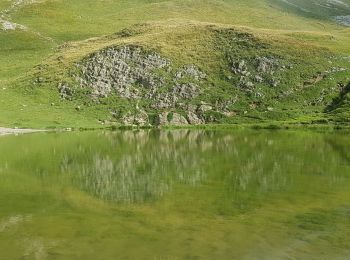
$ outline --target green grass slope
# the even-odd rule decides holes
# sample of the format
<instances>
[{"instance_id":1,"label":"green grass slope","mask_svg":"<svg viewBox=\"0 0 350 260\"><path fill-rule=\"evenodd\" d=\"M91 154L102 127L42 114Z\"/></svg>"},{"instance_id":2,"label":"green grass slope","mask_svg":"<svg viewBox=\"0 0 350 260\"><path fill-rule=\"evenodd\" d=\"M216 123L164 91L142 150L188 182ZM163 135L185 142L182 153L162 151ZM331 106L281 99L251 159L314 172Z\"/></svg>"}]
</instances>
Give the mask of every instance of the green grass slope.
<instances>
[{"instance_id":1,"label":"green grass slope","mask_svg":"<svg viewBox=\"0 0 350 260\"><path fill-rule=\"evenodd\" d=\"M96 127L107 124L118 124L124 113L135 111L135 107L141 106L151 118L165 109L153 109L147 100L139 102L122 98L115 93L94 102L86 89L81 90L72 77L76 64L110 46L139 46L147 51L153 51L170 60L175 70L187 64L193 64L208 75L206 79L200 86L202 94L196 99L185 101L187 105L211 104L214 108L206 116L211 118L211 122L220 124L270 122L308 123L313 122L346 122L347 102L341 102L341 117L334 107L335 101L343 93L343 89L350 81L350 40L350 29L335 22L334 17L348 15L348 1L338 1L327 7L328 1L279 1L275 0L257 1L243 1L233 0L211 1L182 0L166 1L137 0L125 1L84 1L76 0L2 1L0 5L2 9L0 22L7 21L18 25L15 30L0 30L0 125L26 127ZM232 72L232 60L247 61L253 74L257 72L253 66L257 57L274 57L292 68L277 73L279 84L275 88L263 83L255 85L264 97L257 97L239 87L239 77ZM60 82L70 82L76 93L70 100L61 99L57 88ZM214 104L233 101L224 113ZM182 114L187 113L183 108L173 107L168 112ZM111 116L118 110L119 117Z\"/></svg>"}]
</instances>

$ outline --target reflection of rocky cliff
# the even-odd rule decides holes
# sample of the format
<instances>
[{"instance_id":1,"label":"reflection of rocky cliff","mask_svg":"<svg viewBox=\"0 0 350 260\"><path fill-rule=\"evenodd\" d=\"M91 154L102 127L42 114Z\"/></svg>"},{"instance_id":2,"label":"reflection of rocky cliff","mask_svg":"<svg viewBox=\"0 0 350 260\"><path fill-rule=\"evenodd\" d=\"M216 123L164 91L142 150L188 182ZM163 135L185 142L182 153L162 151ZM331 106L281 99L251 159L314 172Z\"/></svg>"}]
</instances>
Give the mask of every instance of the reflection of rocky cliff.
<instances>
[{"instance_id":1,"label":"reflection of rocky cliff","mask_svg":"<svg viewBox=\"0 0 350 260\"><path fill-rule=\"evenodd\" d=\"M115 145L115 149L120 149L123 151L116 156L111 153L100 154L102 153L91 154L83 163L62 167L66 171L71 171L70 167L74 168L77 175L73 176L75 182L80 188L97 197L108 200L128 202L139 202L162 196L162 195L170 190L175 182L191 185L195 185L201 182L205 177L204 167L205 162L201 157L201 151L207 142L200 143L196 142L199 133L183 131L164 132L142 131L139 132L127 131L126 132L110 133L106 133L104 137L107 137L110 142Z\"/></svg>"},{"instance_id":2,"label":"reflection of rocky cliff","mask_svg":"<svg viewBox=\"0 0 350 260\"><path fill-rule=\"evenodd\" d=\"M333 138L331 135L326 138L326 141L333 150L335 152L348 164L350 164L350 150L349 148L350 144L350 140L348 136L346 135L341 136L337 136L337 138Z\"/></svg>"},{"instance_id":3,"label":"reflection of rocky cliff","mask_svg":"<svg viewBox=\"0 0 350 260\"><path fill-rule=\"evenodd\" d=\"M259 198L274 192L279 192L291 189L298 189L297 183L302 183L306 175L329 176L328 172L338 172L329 167L338 167L339 157L329 156L331 147L325 142L322 135L312 135L311 139L307 136L286 133L270 135L270 133L249 133L216 131L195 131L181 130L163 131L151 130L147 131L133 131L105 132L95 136L96 146L89 145L87 150L81 146L75 154L65 155L61 162L61 171L70 175L76 187L98 198L114 201L125 202L141 202L158 198L169 192L177 185L197 186L206 182L215 183L217 189L230 200L242 205L246 203L246 198L254 197ZM330 166L327 161L333 160ZM333 181L339 178L334 176ZM312 185L307 182L303 185Z\"/></svg>"}]
</instances>

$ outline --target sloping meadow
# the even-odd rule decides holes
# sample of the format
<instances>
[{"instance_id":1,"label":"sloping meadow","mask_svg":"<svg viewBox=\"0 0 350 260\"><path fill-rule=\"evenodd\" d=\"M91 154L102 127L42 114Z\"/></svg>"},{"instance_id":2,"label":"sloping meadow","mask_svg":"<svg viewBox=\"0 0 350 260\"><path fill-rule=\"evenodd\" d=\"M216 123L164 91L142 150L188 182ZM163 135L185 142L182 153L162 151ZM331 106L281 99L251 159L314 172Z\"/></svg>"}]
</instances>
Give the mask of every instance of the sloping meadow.
<instances>
[{"instance_id":1,"label":"sloping meadow","mask_svg":"<svg viewBox=\"0 0 350 260\"><path fill-rule=\"evenodd\" d=\"M147 125L195 125L209 123L229 123L274 120L326 120L323 112L342 92L349 74L349 62L344 55L338 54L324 47L310 44L310 40L283 34L257 33L251 29L201 23L174 22L164 23L140 24L121 31L113 35L63 45L59 47L54 55L33 70L30 79L32 90L47 89L57 100L54 105L74 107L75 113L95 118L93 111L99 110L98 120L102 124ZM322 35L312 37L328 37Z\"/></svg>"}]
</instances>

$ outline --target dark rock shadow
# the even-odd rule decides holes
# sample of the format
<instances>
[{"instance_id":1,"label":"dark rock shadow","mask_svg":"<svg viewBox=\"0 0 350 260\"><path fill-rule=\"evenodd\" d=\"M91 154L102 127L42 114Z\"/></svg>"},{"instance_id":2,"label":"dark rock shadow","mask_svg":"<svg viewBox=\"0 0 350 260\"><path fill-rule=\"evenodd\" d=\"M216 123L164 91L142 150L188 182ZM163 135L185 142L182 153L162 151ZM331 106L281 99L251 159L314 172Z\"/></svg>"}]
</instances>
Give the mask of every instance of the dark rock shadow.
<instances>
[{"instance_id":1,"label":"dark rock shadow","mask_svg":"<svg viewBox=\"0 0 350 260\"><path fill-rule=\"evenodd\" d=\"M338 108L343 104L347 97L347 94L350 93L350 83L346 84L348 85L342 87L338 97L334 98L330 104L325 108L325 112L330 112Z\"/></svg>"}]
</instances>

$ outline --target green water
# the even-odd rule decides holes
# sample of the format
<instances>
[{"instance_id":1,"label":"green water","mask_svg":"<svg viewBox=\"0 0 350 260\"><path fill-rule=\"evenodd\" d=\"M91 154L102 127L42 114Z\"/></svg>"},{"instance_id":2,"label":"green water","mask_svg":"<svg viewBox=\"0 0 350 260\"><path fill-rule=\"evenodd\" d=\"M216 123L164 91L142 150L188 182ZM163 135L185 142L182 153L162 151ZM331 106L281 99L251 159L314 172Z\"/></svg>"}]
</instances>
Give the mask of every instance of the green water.
<instances>
[{"instance_id":1,"label":"green water","mask_svg":"<svg viewBox=\"0 0 350 260\"><path fill-rule=\"evenodd\" d=\"M205 131L185 130L159 131L144 131L48 133L0 137L0 259L186 259L350 259L350 138L348 133L329 133L269 131Z\"/></svg>"}]
</instances>

